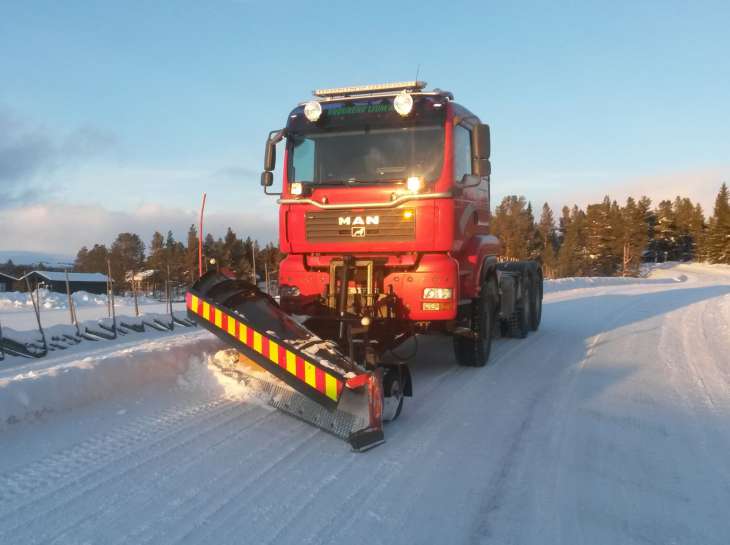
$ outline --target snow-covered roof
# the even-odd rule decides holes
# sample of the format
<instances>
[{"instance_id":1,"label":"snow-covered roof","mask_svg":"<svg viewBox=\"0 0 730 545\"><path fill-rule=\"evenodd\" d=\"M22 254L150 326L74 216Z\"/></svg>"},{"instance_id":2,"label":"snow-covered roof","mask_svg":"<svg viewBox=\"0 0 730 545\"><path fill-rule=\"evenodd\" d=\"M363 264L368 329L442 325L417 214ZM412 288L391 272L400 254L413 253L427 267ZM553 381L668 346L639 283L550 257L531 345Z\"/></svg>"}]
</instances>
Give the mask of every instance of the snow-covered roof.
<instances>
[{"instance_id":1,"label":"snow-covered roof","mask_svg":"<svg viewBox=\"0 0 730 545\"><path fill-rule=\"evenodd\" d=\"M101 273L76 273L68 272L68 278L70 282L107 282L108 280L107 276ZM65 272L49 271L32 271L20 278L22 279L31 274L35 273L50 281L65 281L66 277Z\"/></svg>"},{"instance_id":2,"label":"snow-covered roof","mask_svg":"<svg viewBox=\"0 0 730 545\"><path fill-rule=\"evenodd\" d=\"M158 271L150 268L149 270L139 271L134 274L134 281L141 281L151 277ZM125 274L125 278L128 282L132 280L133 271L127 271Z\"/></svg>"},{"instance_id":3,"label":"snow-covered roof","mask_svg":"<svg viewBox=\"0 0 730 545\"><path fill-rule=\"evenodd\" d=\"M15 281L18 280L17 278L13 276L3 272L0 272L0 276L11 279Z\"/></svg>"}]
</instances>

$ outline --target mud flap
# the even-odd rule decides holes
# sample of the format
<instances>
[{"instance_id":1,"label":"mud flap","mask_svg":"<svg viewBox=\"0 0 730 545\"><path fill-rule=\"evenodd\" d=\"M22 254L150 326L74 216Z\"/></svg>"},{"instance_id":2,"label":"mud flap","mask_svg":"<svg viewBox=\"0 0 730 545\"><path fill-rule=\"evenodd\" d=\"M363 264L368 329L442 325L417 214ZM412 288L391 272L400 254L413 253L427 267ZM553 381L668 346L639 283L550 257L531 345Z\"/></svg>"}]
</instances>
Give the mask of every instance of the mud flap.
<instances>
[{"instance_id":1,"label":"mud flap","mask_svg":"<svg viewBox=\"0 0 730 545\"><path fill-rule=\"evenodd\" d=\"M212 272L203 276L186 294L188 317L216 335L233 348L281 381L263 379L239 369L227 369L243 382L265 396L271 405L348 441L355 451L364 451L384 441L382 426L382 379L380 371L367 371L341 353L335 343L320 338L280 309L275 301L251 283L230 278L220 273Z\"/></svg>"}]
</instances>

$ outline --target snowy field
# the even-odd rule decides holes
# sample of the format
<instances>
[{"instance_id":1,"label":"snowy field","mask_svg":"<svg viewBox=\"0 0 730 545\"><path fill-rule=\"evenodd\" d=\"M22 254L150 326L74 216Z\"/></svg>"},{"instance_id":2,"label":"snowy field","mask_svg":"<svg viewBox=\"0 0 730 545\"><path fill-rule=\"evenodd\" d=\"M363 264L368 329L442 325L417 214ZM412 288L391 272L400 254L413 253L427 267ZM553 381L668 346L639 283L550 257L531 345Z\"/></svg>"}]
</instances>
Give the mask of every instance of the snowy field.
<instances>
[{"instance_id":1,"label":"snowy field","mask_svg":"<svg viewBox=\"0 0 730 545\"><path fill-rule=\"evenodd\" d=\"M704 544L730 544L730 267L677 264L656 268L647 279L567 279L547 283L542 329L525 340L499 339L486 369L462 368L454 364L449 339L421 338L421 351L413 363L414 393L398 421L386 426L387 443L365 454L352 454L342 441L263 405L207 365L221 345L205 331L185 329L68 354L54 353L48 360L0 362L0 453L0 543L108 544L289 543ZM30 312L0 308L0 320L19 330ZM67 320L65 309L43 311L47 319ZM83 308L106 317L104 306Z\"/></svg>"}]
</instances>

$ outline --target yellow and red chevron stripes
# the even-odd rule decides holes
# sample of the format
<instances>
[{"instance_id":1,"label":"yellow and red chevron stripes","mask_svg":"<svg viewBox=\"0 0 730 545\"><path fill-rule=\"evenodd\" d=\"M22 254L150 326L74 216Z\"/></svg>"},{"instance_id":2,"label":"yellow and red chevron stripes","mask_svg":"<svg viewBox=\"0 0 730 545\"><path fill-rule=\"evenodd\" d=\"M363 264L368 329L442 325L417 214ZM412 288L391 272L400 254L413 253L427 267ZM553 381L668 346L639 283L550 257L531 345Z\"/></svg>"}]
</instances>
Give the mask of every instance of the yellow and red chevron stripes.
<instances>
[{"instance_id":1,"label":"yellow and red chevron stripes","mask_svg":"<svg viewBox=\"0 0 730 545\"><path fill-rule=\"evenodd\" d=\"M188 309L238 340L242 343L263 356L289 373L334 401L338 401L343 387L343 382L334 376L304 359L267 336L256 331L239 320L214 307L207 302L188 292L186 296L186 305Z\"/></svg>"}]
</instances>

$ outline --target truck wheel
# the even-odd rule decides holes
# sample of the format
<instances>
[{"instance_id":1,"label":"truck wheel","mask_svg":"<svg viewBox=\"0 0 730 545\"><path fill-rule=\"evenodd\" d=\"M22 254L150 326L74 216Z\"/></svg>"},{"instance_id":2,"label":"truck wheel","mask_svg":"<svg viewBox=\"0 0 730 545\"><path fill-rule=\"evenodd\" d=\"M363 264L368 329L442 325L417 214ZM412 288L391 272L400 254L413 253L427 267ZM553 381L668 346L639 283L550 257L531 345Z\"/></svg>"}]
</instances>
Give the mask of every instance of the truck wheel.
<instances>
[{"instance_id":1,"label":"truck wheel","mask_svg":"<svg viewBox=\"0 0 730 545\"><path fill-rule=\"evenodd\" d=\"M534 287L531 281L525 278L525 292L522 298L517 304L514 312L508 321L509 336L522 339L527 337L531 321L531 302L533 298Z\"/></svg>"},{"instance_id":2,"label":"truck wheel","mask_svg":"<svg viewBox=\"0 0 730 545\"><path fill-rule=\"evenodd\" d=\"M395 421L399 416L402 410L404 401L404 385L401 384L400 375L397 371L390 370L385 373L383 380L383 391L384 397L382 417L383 421Z\"/></svg>"},{"instance_id":3,"label":"truck wheel","mask_svg":"<svg viewBox=\"0 0 730 545\"><path fill-rule=\"evenodd\" d=\"M470 338L459 336L453 336L454 352L458 364L463 366L480 367L487 365L491 349L492 335L494 324L494 312L495 306L494 295L496 291L494 279L490 278L482 285L481 294L474 310L476 315L473 320L473 330L476 338Z\"/></svg>"},{"instance_id":4,"label":"truck wheel","mask_svg":"<svg viewBox=\"0 0 730 545\"><path fill-rule=\"evenodd\" d=\"M533 284L530 300L530 330L537 331L541 322L543 291L542 277L540 275L536 275Z\"/></svg>"}]
</instances>

